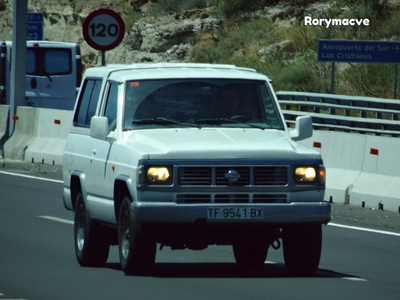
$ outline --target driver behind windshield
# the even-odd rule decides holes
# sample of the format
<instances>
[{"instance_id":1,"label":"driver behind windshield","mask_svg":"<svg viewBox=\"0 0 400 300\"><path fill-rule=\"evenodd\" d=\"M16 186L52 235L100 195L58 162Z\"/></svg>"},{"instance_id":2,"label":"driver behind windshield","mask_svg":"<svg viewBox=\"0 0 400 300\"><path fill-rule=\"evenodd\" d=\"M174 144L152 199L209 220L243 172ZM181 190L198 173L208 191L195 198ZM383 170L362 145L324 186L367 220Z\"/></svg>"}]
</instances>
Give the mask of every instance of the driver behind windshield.
<instances>
[{"instance_id":1,"label":"driver behind windshield","mask_svg":"<svg viewBox=\"0 0 400 300\"><path fill-rule=\"evenodd\" d=\"M225 86L220 89L217 95L217 111L218 117L223 118L230 118L238 114L239 113L237 113L240 102L239 94L234 86Z\"/></svg>"},{"instance_id":2,"label":"driver behind windshield","mask_svg":"<svg viewBox=\"0 0 400 300\"><path fill-rule=\"evenodd\" d=\"M217 113L219 118L226 118L230 119L236 117L244 117L249 120L254 118L254 111L250 107L245 104L241 98L239 93L235 87L231 85L222 87L218 92L217 97Z\"/></svg>"}]
</instances>

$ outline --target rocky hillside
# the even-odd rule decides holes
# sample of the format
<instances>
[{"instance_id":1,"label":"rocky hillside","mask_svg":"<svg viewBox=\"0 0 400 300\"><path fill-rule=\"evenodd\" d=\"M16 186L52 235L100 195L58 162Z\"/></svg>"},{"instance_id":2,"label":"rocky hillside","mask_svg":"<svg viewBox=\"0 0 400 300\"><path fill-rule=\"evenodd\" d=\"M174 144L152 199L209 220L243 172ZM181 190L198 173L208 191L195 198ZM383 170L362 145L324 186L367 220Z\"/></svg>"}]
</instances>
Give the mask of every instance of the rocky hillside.
<instances>
[{"instance_id":1,"label":"rocky hillside","mask_svg":"<svg viewBox=\"0 0 400 300\"><path fill-rule=\"evenodd\" d=\"M82 34L82 24L87 15L92 11L99 8L110 8L118 12L123 18L127 27L124 40L116 49L106 52L106 63L158 62L163 61L180 62L189 60L190 52L193 47L188 40L199 32L214 32L221 23L220 19L210 16L208 9L191 11L180 15L165 15L158 17L146 17L146 10L151 3L144 4L140 7L142 12L133 13L132 3L108 0L99 1L63 0L30 0L28 6L28 12L43 12L44 16L43 35L46 40L80 43L83 61L87 67L101 64L100 52L87 45ZM12 0L1 0L0 5L0 40L12 40Z\"/></svg>"},{"instance_id":2,"label":"rocky hillside","mask_svg":"<svg viewBox=\"0 0 400 300\"><path fill-rule=\"evenodd\" d=\"M193 41L194 37L200 33L216 37L223 23L223 19L212 12L213 8L194 9L178 13L166 13L155 17L148 14L149 9L153 6L152 1L140 0L121 1L105 0L96 1L72 0L29 0L28 5L28 12L43 12L44 20L43 35L46 40L80 43L83 60L86 66L95 66L101 63L100 53L87 45L82 34L82 24L87 15L92 11L99 8L110 8L120 13L126 23L126 32L124 40L116 49L106 52L106 63L161 62L190 62L190 54L194 46ZM264 17L276 21L281 26L288 26L293 18L304 13L304 9L291 10L290 8L276 7L272 7L252 14L248 14L247 18L255 18ZM0 0L0 40L12 40L12 0ZM321 5L308 8L314 10L321 9Z\"/></svg>"},{"instance_id":3,"label":"rocky hillside","mask_svg":"<svg viewBox=\"0 0 400 300\"><path fill-rule=\"evenodd\" d=\"M106 52L106 63L165 62L202 62L225 63L254 68L273 79L276 90L291 90L321 92L329 92L331 68L331 64L319 63L316 58L317 39L351 39L400 40L400 0L269 0L236 0L231 2L217 0L28 0L28 12L43 12L44 16L43 36L47 40L71 42L80 44L82 57L85 67L101 65L101 53L88 45L83 38L82 25L88 14L97 8L109 8L119 13L124 20L126 29L124 40L116 49ZM393 71L391 65L357 64L337 64L336 82L336 93L390 98L392 93ZM316 18L371 18L371 26L346 26L326 28L322 26L304 26L304 16ZM0 40L12 40L12 18L13 0L0 0ZM240 3L264 3L249 9L245 9L232 17L220 11L221 3ZM172 9L161 6L168 3Z\"/></svg>"}]
</instances>

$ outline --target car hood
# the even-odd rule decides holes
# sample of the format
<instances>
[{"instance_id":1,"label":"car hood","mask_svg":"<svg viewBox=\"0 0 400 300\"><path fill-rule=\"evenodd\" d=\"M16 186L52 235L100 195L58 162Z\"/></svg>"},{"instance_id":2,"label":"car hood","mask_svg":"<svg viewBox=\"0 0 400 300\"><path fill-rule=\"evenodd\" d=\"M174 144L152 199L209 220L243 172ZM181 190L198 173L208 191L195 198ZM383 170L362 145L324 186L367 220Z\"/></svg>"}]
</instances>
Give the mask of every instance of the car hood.
<instances>
[{"instance_id":1,"label":"car hood","mask_svg":"<svg viewBox=\"0 0 400 300\"><path fill-rule=\"evenodd\" d=\"M270 159L276 162L282 159L286 163L293 160L308 159L316 159L320 157L319 153L291 140L285 131L277 130L243 129L234 128L226 129L202 129L193 128L189 129L167 129L134 131L127 133L124 139L128 145L141 153L143 158L148 156L148 159L175 159L179 160L194 159L245 159L249 160L264 159Z\"/></svg>"}]
</instances>

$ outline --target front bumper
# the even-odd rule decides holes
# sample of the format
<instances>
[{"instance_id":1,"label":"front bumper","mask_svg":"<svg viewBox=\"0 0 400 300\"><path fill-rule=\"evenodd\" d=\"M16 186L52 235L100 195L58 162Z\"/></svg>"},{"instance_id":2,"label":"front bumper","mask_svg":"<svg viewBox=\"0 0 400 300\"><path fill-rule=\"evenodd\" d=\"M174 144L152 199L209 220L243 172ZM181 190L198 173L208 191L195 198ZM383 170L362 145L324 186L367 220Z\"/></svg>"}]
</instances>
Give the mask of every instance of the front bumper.
<instances>
[{"instance_id":1,"label":"front bumper","mask_svg":"<svg viewBox=\"0 0 400 300\"><path fill-rule=\"evenodd\" d=\"M207 224L260 224L269 225L304 224L327 224L331 218L331 205L327 202L297 202L285 203L263 204L212 204L185 204L153 202L140 202L134 201L131 206L131 212L134 216L136 220L142 223L175 224L191 224L201 220L205 220ZM216 206L222 208L227 207L257 208L263 210L263 219L212 219L208 218L208 208Z\"/></svg>"}]
</instances>

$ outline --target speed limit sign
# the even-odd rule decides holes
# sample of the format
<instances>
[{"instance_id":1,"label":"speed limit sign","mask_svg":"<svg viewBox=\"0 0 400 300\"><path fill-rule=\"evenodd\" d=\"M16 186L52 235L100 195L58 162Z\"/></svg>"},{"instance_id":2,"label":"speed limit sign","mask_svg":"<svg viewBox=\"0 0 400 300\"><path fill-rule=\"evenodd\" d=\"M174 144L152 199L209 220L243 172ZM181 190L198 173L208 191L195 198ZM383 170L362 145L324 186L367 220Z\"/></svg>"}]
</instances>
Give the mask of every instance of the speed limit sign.
<instances>
[{"instance_id":1,"label":"speed limit sign","mask_svg":"<svg viewBox=\"0 0 400 300\"><path fill-rule=\"evenodd\" d=\"M86 42L93 48L97 50L103 51L107 51L112 49L119 45L123 39L125 31L125 25L122 19L119 14L112 10L108 9L97 9L89 14L84 21L83 26L83 35Z\"/></svg>"}]
</instances>

